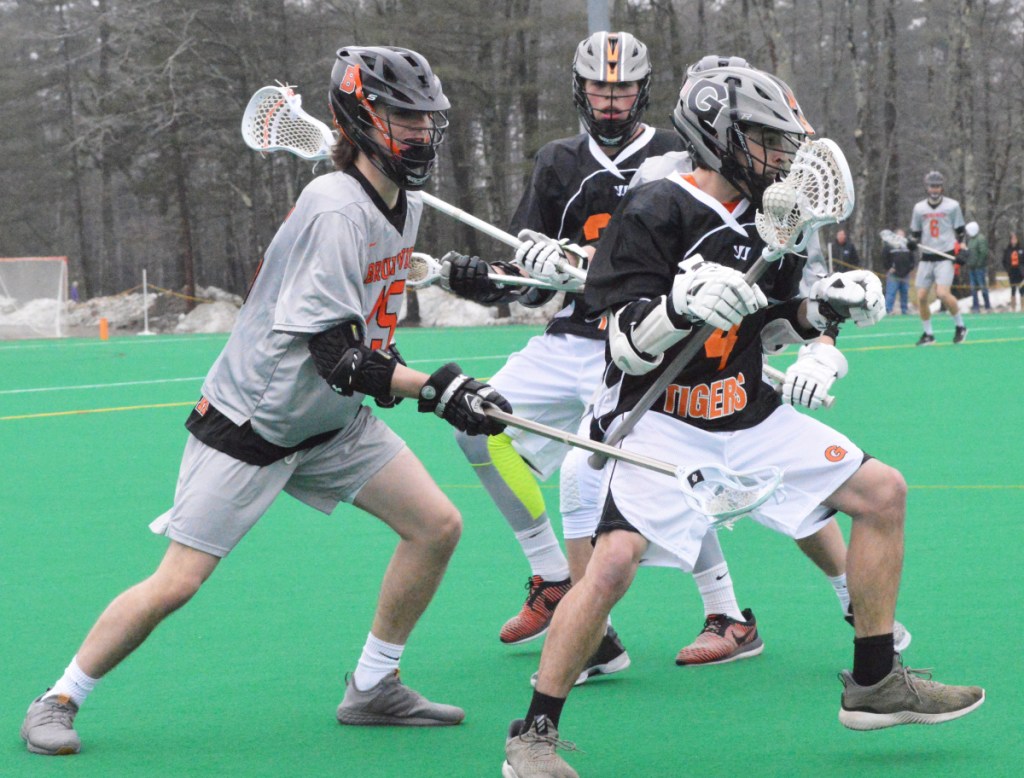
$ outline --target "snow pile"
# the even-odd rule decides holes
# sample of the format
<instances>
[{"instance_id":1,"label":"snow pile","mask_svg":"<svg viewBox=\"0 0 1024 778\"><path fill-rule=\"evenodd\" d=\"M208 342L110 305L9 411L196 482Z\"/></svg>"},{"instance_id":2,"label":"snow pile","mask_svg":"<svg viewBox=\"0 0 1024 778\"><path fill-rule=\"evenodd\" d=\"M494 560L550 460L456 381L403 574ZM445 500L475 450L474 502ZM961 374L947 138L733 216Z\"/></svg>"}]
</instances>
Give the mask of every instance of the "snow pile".
<instances>
[{"instance_id":1,"label":"snow pile","mask_svg":"<svg viewBox=\"0 0 1024 778\"><path fill-rule=\"evenodd\" d=\"M174 329L174 333L208 333L227 332L231 330L238 315L239 306L227 301L219 301L199 305L186 315L181 315L180 320Z\"/></svg>"}]
</instances>

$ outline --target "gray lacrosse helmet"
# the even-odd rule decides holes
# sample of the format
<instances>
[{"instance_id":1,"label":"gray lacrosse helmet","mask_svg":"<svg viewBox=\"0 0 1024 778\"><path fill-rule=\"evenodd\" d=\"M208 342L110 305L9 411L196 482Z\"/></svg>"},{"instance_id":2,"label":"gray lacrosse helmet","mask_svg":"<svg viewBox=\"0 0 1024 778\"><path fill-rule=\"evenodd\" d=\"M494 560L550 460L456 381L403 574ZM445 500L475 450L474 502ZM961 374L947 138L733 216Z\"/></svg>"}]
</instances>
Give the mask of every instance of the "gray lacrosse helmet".
<instances>
[{"instance_id":1,"label":"gray lacrosse helmet","mask_svg":"<svg viewBox=\"0 0 1024 778\"><path fill-rule=\"evenodd\" d=\"M763 175L756 172L757 159L751 154L748 137L753 129L775 130L781 137L781 149L791 156L807 136L815 132L804 116L791 89L778 77L750 66L742 58L711 56L704 58L688 69L672 118L673 124L689 147L696 164L718 172L759 208L764 189L786 173L786 168L766 165Z\"/></svg>"},{"instance_id":2,"label":"gray lacrosse helmet","mask_svg":"<svg viewBox=\"0 0 1024 778\"><path fill-rule=\"evenodd\" d=\"M649 102L651 64L646 46L629 32L596 32L578 44L573 64L573 90L574 104L587 131L600 145L615 148L623 145L631 139ZM585 80L615 84L638 82L639 91L628 116L622 119L597 119L585 91Z\"/></svg>"},{"instance_id":3,"label":"gray lacrosse helmet","mask_svg":"<svg viewBox=\"0 0 1024 778\"><path fill-rule=\"evenodd\" d=\"M332 72L329 99L335 122L343 137L364 153L381 172L403 189L421 190L427 183L448 123L446 114L451 104L442 89L441 83L423 56L411 50L397 47L364 47L350 46L339 49ZM391 140L390 119L378 110L381 105L396 110L430 114L427 141L403 144L408 148L400 149Z\"/></svg>"},{"instance_id":4,"label":"gray lacrosse helmet","mask_svg":"<svg viewBox=\"0 0 1024 778\"><path fill-rule=\"evenodd\" d=\"M936 186L944 188L945 179L942 173L933 169L924 176L924 184L926 188ZM936 196L933 197L929 192L928 202L934 205L939 203L943 196L941 192Z\"/></svg>"}]
</instances>

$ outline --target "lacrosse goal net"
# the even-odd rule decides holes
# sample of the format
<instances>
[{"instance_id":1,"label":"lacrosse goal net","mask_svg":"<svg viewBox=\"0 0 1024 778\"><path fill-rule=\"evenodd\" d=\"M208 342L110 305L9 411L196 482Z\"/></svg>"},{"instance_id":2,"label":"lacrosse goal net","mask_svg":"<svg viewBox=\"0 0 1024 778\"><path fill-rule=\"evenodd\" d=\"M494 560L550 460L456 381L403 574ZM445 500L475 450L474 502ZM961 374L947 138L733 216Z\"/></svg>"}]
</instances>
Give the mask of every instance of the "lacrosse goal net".
<instances>
[{"instance_id":1,"label":"lacrosse goal net","mask_svg":"<svg viewBox=\"0 0 1024 778\"><path fill-rule=\"evenodd\" d=\"M68 296L67 257L23 257L19 258L0 258L0 339L62 337L64 333L64 319Z\"/></svg>"}]
</instances>

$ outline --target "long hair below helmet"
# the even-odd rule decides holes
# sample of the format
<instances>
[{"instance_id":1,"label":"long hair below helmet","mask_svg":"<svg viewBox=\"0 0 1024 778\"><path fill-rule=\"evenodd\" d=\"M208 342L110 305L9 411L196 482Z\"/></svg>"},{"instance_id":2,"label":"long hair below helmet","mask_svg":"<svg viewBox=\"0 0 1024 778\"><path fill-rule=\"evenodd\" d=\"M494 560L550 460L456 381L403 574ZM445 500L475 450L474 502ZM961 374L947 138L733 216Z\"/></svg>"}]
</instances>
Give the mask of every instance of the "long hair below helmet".
<instances>
[{"instance_id":1,"label":"long hair below helmet","mask_svg":"<svg viewBox=\"0 0 1024 778\"><path fill-rule=\"evenodd\" d=\"M791 89L781 79L752 67L741 59L733 57L706 58L689 69L672 116L673 124L689 147L696 164L718 172L758 207L765 188L788 172L788 162L781 166L770 164L766 158L781 150L788 161L807 135L815 134L804 116ZM751 144L761 147L760 157Z\"/></svg>"},{"instance_id":2,"label":"long hair below helmet","mask_svg":"<svg viewBox=\"0 0 1024 778\"><path fill-rule=\"evenodd\" d=\"M422 189L429 179L447 124L447 110L451 107L439 80L424 57L412 50L395 47L350 47L339 48L332 72L329 99L333 116L343 142L347 142L363 153L390 180L404 189ZM427 114L428 121L420 139L396 140L394 127L400 123L402 115Z\"/></svg>"},{"instance_id":3,"label":"long hair below helmet","mask_svg":"<svg viewBox=\"0 0 1024 778\"><path fill-rule=\"evenodd\" d=\"M614 148L626 144L633 136L649 101L651 66L646 46L629 32L596 32L578 44L573 63L573 91L574 105L587 131L600 145ZM587 80L614 85L637 83L638 93L626 117L619 119L598 119L586 93Z\"/></svg>"}]
</instances>

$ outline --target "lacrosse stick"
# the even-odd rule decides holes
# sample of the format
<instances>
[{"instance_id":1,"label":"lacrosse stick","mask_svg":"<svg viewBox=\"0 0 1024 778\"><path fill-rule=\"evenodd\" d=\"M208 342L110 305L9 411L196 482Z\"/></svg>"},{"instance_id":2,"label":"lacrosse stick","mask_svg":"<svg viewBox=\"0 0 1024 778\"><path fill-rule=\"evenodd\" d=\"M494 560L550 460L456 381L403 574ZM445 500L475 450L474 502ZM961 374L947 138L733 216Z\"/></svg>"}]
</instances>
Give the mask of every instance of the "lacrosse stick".
<instances>
[{"instance_id":1,"label":"lacrosse stick","mask_svg":"<svg viewBox=\"0 0 1024 778\"><path fill-rule=\"evenodd\" d=\"M755 226L766 247L744 276L744 280L751 286L758 281L772 262L804 249L817 229L825 225L837 223L848 217L852 211L855 199L852 176L846 160L839 146L829 139L806 140L795 154L789 172L784 179L769 186L763 195L763 210L755 214ZM706 324L690 336L686 344L609 436L605 443L613 446L632 430L640 418L665 391L682 370L700 350L716 328ZM589 459L591 466L600 470L607 458L595 453Z\"/></svg>"},{"instance_id":2,"label":"lacrosse stick","mask_svg":"<svg viewBox=\"0 0 1024 778\"><path fill-rule=\"evenodd\" d=\"M334 140L334 134L327 125L312 117L301 108L302 95L296 94L291 86L279 85L260 88L251 98L242 117L241 132L244 140L249 147L262 152L286 151L309 161L328 160Z\"/></svg>"},{"instance_id":3,"label":"lacrosse stick","mask_svg":"<svg viewBox=\"0 0 1024 778\"><path fill-rule=\"evenodd\" d=\"M880 238L885 244L891 248L902 250L908 249L908 242L906 236L901 236L890 230L882 230L879 234ZM940 256L955 261L956 257L954 255L931 248L919 243L918 247L921 251Z\"/></svg>"},{"instance_id":4,"label":"lacrosse stick","mask_svg":"<svg viewBox=\"0 0 1024 778\"><path fill-rule=\"evenodd\" d=\"M688 505L711 519L711 529L731 528L734 522L766 502L782 482L782 471L774 466L747 473L741 473L723 467L710 465L690 468L676 465L578 436L565 431L506 413L490 403L484 402L481 408L486 415L510 426L614 459L625 462L675 478Z\"/></svg>"},{"instance_id":5,"label":"lacrosse stick","mask_svg":"<svg viewBox=\"0 0 1024 778\"><path fill-rule=\"evenodd\" d=\"M241 128L243 139L250 148L263 152L285 151L310 161L329 160L331 147L335 140L335 134L327 125L305 112L301 105L301 97L288 85L262 87L252 96L243 116ZM420 192L423 202L435 209L517 250L524 243L516 237L426 192ZM558 271L573 277L580 282L576 287L565 285L556 288L561 291L581 292L586 276L585 271L561 259L554 262Z\"/></svg>"},{"instance_id":6,"label":"lacrosse stick","mask_svg":"<svg viewBox=\"0 0 1024 778\"><path fill-rule=\"evenodd\" d=\"M406 280L407 286L412 289L419 289L438 284L447 291L451 291L448 285L448 273L443 263L431 256L420 252L413 252L410 259L408 274ZM564 287L557 287L543 280L513 275L494 273L488 273L488 278L500 285L538 287L547 289L568 290L572 281Z\"/></svg>"},{"instance_id":7,"label":"lacrosse stick","mask_svg":"<svg viewBox=\"0 0 1024 778\"><path fill-rule=\"evenodd\" d=\"M785 381L785 373L777 369L766 364L762 366L764 374L775 387L777 392L781 392L781 388ZM823 407L831 408L835 401L835 397L827 394L822 402Z\"/></svg>"}]
</instances>

